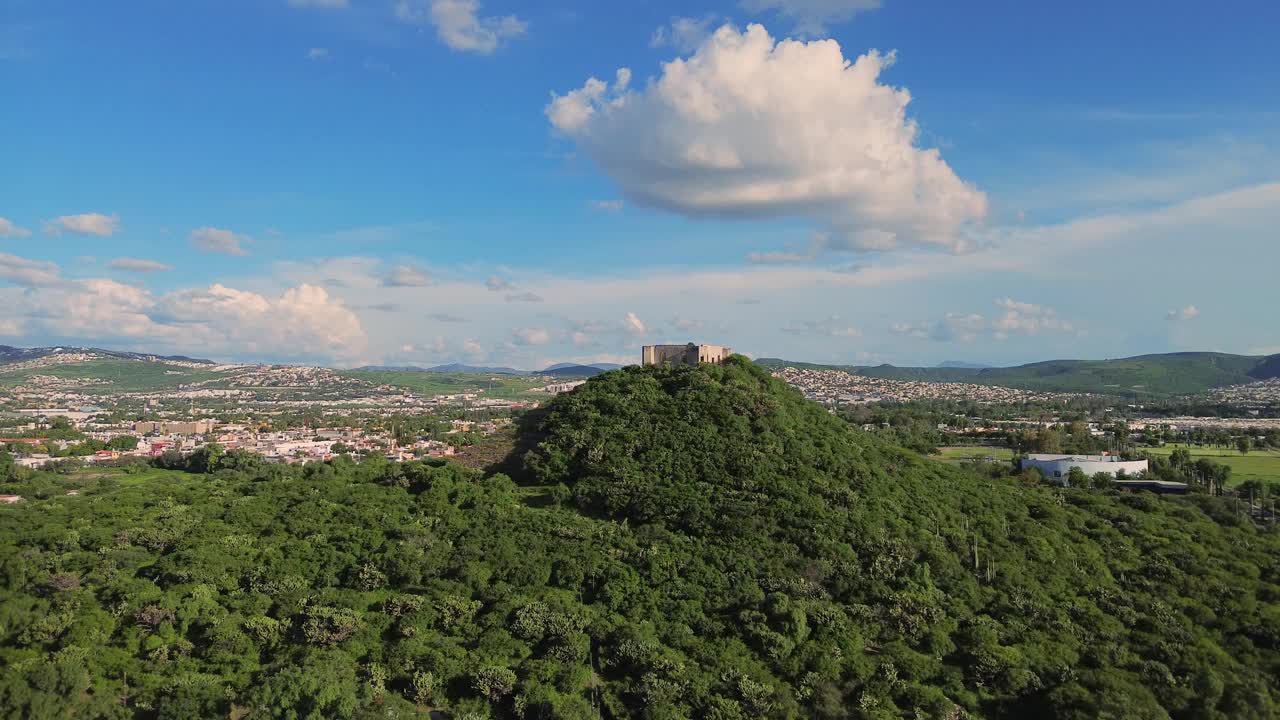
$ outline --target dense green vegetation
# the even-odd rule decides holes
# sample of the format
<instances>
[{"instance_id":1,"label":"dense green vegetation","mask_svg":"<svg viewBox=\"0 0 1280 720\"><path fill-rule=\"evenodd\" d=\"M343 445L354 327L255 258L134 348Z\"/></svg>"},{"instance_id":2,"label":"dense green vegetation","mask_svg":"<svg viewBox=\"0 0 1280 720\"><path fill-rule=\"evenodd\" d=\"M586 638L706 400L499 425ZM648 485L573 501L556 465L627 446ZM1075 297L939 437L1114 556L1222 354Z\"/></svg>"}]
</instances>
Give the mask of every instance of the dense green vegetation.
<instances>
[{"instance_id":1,"label":"dense green vegetation","mask_svg":"<svg viewBox=\"0 0 1280 720\"><path fill-rule=\"evenodd\" d=\"M1056 360L1006 368L915 368L886 365L871 367L830 366L870 377L901 380L974 383L1049 392L1077 392L1138 397L1181 395L1201 393L1211 388L1245 383L1280 376L1280 356L1243 356L1220 353L1189 352L1141 356L1110 360ZM828 367L773 359L760 360L765 367L785 365L814 368Z\"/></svg>"},{"instance_id":2,"label":"dense green vegetation","mask_svg":"<svg viewBox=\"0 0 1280 720\"><path fill-rule=\"evenodd\" d=\"M669 370L630 368L598 377L525 422L521 484L444 464L337 461L300 467L266 465L244 453L208 453L189 464L190 472L0 508L0 714L13 717L270 718L416 717L435 709L455 718L841 718L846 717L1271 718L1280 708L1280 538L1241 519L1218 497L1173 498L1040 488L979 478L862 433L740 358L722 365Z\"/></svg>"}]
</instances>

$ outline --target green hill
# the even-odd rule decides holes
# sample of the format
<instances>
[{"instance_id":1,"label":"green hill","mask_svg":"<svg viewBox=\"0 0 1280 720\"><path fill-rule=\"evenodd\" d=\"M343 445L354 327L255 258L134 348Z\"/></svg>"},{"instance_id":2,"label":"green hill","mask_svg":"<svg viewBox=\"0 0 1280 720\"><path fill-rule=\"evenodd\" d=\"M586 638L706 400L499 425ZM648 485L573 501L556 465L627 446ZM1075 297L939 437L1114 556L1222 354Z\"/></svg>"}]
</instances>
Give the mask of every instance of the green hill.
<instances>
[{"instance_id":1,"label":"green hill","mask_svg":"<svg viewBox=\"0 0 1280 720\"><path fill-rule=\"evenodd\" d=\"M4 717L359 718L588 718L1274 718L1280 708L1280 537L1238 518L1224 498L1102 494L989 481L891 446L848 425L737 356L721 366L669 369L631 367L601 375L557 398L522 428L523 485L439 463L334 462L301 466L268 465L241 452L197 454L188 479L164 476L136 485L98 479L75 497L62 497L60 477L21 477L0 486L29 499L0 509L0 710Z\"/></svg>"},{"instance_id":2,"label":"green hill","mask_svg":"<svg viewBox=\"0 0 1280 720\"><path fill-rule=\"evenodd\" d=\"M218 378L219 374L212 369L195 368L136 358L118 357L100 357L79 362L14 370L12 366L0 365L0 388L17 386L30 381L35 375L91 383L78 388L81 392L94 393L145 392L172 389L185 384Z\"/></svg>"},{"instance_id":3,"label":"green hill","mask_svg":"<svg viewBox=\"0 0 1280 720\"><path fill-rule=\"evenodd\" d=\"M772 359L760 360L765 367L793 366L797 367L841 369L866 376L896 380L972 383L1050 392L1078 392L1130 396L1162 396L1196 394L1215 387L1240 384L1280 376L1280 355L1262 357L1203 352L1146 355L1114 360L1056 360L1004 368L916 368L885 365L872 367L826 366Z\"/></svg>"}]
</instances>

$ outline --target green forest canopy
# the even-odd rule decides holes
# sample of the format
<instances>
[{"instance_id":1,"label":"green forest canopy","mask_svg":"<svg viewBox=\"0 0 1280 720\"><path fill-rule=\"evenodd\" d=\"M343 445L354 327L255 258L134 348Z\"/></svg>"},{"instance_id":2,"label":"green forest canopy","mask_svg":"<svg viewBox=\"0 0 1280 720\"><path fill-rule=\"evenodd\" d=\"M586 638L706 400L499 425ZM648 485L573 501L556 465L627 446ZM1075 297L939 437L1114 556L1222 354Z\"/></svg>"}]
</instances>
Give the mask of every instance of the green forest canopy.
<instances>
[{"instance_id":1,"label":"green forest canopy","mask_svg":"<svg viewBox=\"0 0 1280 720\"><path fill-rule=\"evenodd\" d=\"M435 709L457 718L677 718L836 717L1276 718L1280 687L1280 544L1274 531L1256 530L1217 498L1102 494L985 480L892 446L847 425L742 358L720 366L666 370L633 367L605 374L556 399L524 436L528 451L521 483L550 490L534 494L502 475L484 476L453 465L346 461L286 468L233 452L208 463L210 471L120 487L105 482L83 494L0 507L0 713L9 718L410 717Z\"/></svg>"}]
</instances>

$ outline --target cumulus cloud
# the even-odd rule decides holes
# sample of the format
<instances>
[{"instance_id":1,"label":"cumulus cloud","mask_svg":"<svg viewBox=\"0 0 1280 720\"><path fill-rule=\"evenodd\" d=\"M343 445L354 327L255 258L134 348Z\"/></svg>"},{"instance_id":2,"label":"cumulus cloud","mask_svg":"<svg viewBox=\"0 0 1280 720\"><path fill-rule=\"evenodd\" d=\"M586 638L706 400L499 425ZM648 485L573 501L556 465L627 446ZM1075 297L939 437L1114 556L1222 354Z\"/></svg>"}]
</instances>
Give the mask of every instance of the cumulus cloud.
<instances>
[{"instance_id":1,"label":"cumulus cloud","mask_svg":"<svg viewBox=\"0 0 1280 720\"><path fill-rule=\"evenodd\" d=\"M782 328L782 332L794 335L806 335L836 338L852 338L861 337L862 333L859 329L848 324L837 315L832 315L821 320L796 322Z\"/></svg>"},{"instance_id":2,"label":"cumulus cloud","mask_svg":"<svg viewBox=\"0 0 1280 720\"><path fill-rule=\"evenodd\" d=\"M554 97L544 110L554 128L577 144L636 203L694 217L800 217L812 221L828 233L826 249L887 250L907 243L961 250L971 244L965 233L986 217L987 197L955 174L936 149L918 148L919 127L906 116L910 92L879 83L880 75L894 57L873 51L849 61L836 41L775 41L761 25L752 25L742 32L724 25L689 57L666 62L660 75L642 89L630 89L631 72L621 68L612 84L591 77L582 87Z\"/></svg>"},{"instance_id":3,"label":"cumulus cloud","mask_svg":"<svg viewBox=\"0 0 1280 720\"><path fill-rule=\"evenodd\" d=\"M439 39L452 49L460 51L487 54L494 52L503 41L525 34L528 26L527 22L513 15L483 17L479 15L480 3L476 0L421 0L396 0L395 15L403 22L421 25L429 24L435 27Z\"/></svg>"},{"instance_id":4,"label":"cumulus cloud","mask_svg":"<svg viewBox=\"0 0 1280 720\"><path fill-rule=\"evenodd\" d=\"M495 275L488 278L485 283L488 290L496 292L514 289L514 286L508 281Z\"/></svg>"},{"instance_id":5,"label":"cumulus cloud","mask_svg":"<svg viewBox=\"0 0 1280 720\"><path fill-rule=\"evenodd\" d=\"M18 226L6 218L0 217L0 238L15 238L28 237L32 233L28 229Z\"/></svg>"},{"instance_id":6,"label":"cumulus cloud","mask_svg":"<svg viewBox=\"0 0 1280 720\"><path fill-rule=\"evenodd\" d=\"M151 273L172 270L172 266L153 260L124 257L113 260L109 265L109 268L131 272Z\"/></svg>"},{"instance_id":7,"label":"cumulus cloud","mask_svg":"<svg viewBox=\"0 0 1280 720\"><path fill-rule=\"evenodd\" d=\"M303 284L271 296L215 284L206 289L186 289L159 295L140 287L107 279L66 279L52 286L35 286L15 295L5 293L3 297L12 317L21 322L28 333L54 339L62 338L88 342L121 342L149 350L169 348L176 352L305 360L345 361L363 357L369 342L358 317L340 300L318 287Z\"/></svg>"},{"instance_id":8,"label":"cumulus cloud","mask_svg":"<svg viewBox=\"0 0 1280 720\"><path fill-rule=\"evenodd\" d=\"M46 236L56 237L66 233L104 237L109 237L119 230L119 218L115 215L108 216L100 213L86 213L84 214L61 216L45 223L43 230Z\"/></svg>"},{"instance_id":9,"label":"cumulus cloud","mask_svg":"<svg viewBox=\"0 0 1280 720\"><path fill-rule=\"evenodd\" d=\"M210 227L203 227L192 231L190 235L191 246L202 253L221 254L236 256L243 256L249 254L242 246L253 241L247 236L235 233L229 230Z\"/></svg>"},{"instance_id":10,"label":"cumulus cloud","mask_svg":"<svg viewBox=\"0 0 1280 720\"><path fill-rule=\"evenodd\" d=\"M1072 323L1062 320L1054 309L1005 297L994 302L1003 312L991 317L976 313L949 313L936 322L916 324L900 323L892 325L890 329L896 334L945 342L971 343L981 338L1004 340L1016 335L1037 335L1047 333L1073 333L1077 331Z\"/></svg>"},{"instance_id":11,"label":"cumulus cloud","mask_svg":"<svg viewBox=\"0 0 1280 720\"><path fill-rule=\"evenodd\" d=\"M532 292L524 292L522 293L506 295L505 300L509 303L523 302L532 303L540 303L544 301L544 298L537 294Z\"/></svg>"},{"instance_id":12,"label":"cumulus cloud","mask_svg":"<svg viewBox=\"0 0 1280 720\"><path fill-rule=\"evenodd\" d=\"M549 344L551 341L551 335L548 330L541 328L521 328L512 331L513 343L523 346L540 346Z\"/></svg>"},{"instance_id":13,"label":"cumulus cloud","mask_svg":"<svg viewBox=\"0 0 1280 720\"><path fill-rule=\"evenodd\" d=\"M169 325L195 329L194 338L203 338L203 346L214 348L240 348L247 353L344 358L361 357L367 350L367 337L359 319L342 301L329 295L324 288L305 284L285 290L279 297L273 297L214 284L206 290L185 290L165 296L156 304L155 313Z\"/></svg>"},{"instance_id":14,"label":"cumulus cloud","mask_svg":"<svg viewBox=\"0 0 1280 720\"><path fill-rule=\"evenodd\" d=\"M681 53L690 53L697 49L711 33L712 27L718 20L716 14L709 14L700 18L686 17L673 17L669 24L659 27L651 37L650 46L654 48L670 47Z\"/></svg>"},{"instance_id":15,"label":"cumulus cloud","mask_svg":"<svg viewBox=\"0 0 1280 720\"><path fill-rule=\"evenodd\" d=\"M753 13L762 13L772 11L795 22L795 33L807 35L818 35L823 33L828 26L847 22L860 12L878 9L882 4L882 0L742 0L741 5L744 10Z\"/></svg>"},{"instance_id":16,"label":"cumulus cloud","mask_svg":"<svg viewBox=\"0 0 1280 720\"><path fill-rule=\"evenodd\" d=\"M1189 305L1183 308L1169 311L1165 317L1170 321L1186 321L1194 319L1201 313L1195 305Z\"/></svg>"},{"instance_id":17,"label":"cumulus cloud","mask_svg":"<svg viewBox=\"0 0 1280 720\"><path fill-rule=\"evenodd\" d=\"M410 265L400 265L393 268L382 281L382 285L386 287L424 287L431 284L431 276L425 271Z\"/></svg>"},{"instance_id":18,"label":"cumulus cloud","mask_svg":"<svg viewBox=\"0 0 1280 720\"><path fill-rule=\"evenodd\" d=\"M55 263L32 260L0 252L0 280L5 280L18 285L28 286L47 285L57 282L59 278L59 268Z\"/></svg>"}]
</instances>

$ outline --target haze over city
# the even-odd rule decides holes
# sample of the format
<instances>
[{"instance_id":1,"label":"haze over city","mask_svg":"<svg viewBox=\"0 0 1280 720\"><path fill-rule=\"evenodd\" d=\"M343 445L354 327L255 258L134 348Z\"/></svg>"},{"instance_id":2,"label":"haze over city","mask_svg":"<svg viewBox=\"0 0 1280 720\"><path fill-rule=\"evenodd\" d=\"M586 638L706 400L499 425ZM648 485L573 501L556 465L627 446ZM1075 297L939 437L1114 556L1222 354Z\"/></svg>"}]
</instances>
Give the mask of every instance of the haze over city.
<instances>
[{"instance_id":1,"label":"haze over city","mask_svg":"<svg viewBox=\"0 0 1280 720\"><path fill-rule=\"evenodd\" d=\"M530 4L471 0L296 0L97 3L0 1L0 76L5 77L0 212L0 343L25 346L71 344L248 361L308 362L342 367L450 362L538 369L554 361L636 363L640 345L708 338L749 354L836 363L930 365L950 359L1007 365L1055 357L1097 358L1182 350L1280 353L1275 227L1280 223L1280 58L1273 37L1280 10L1274 3L1073 3L969 3L856 0Z\"/></svg>"}]
</instances>

